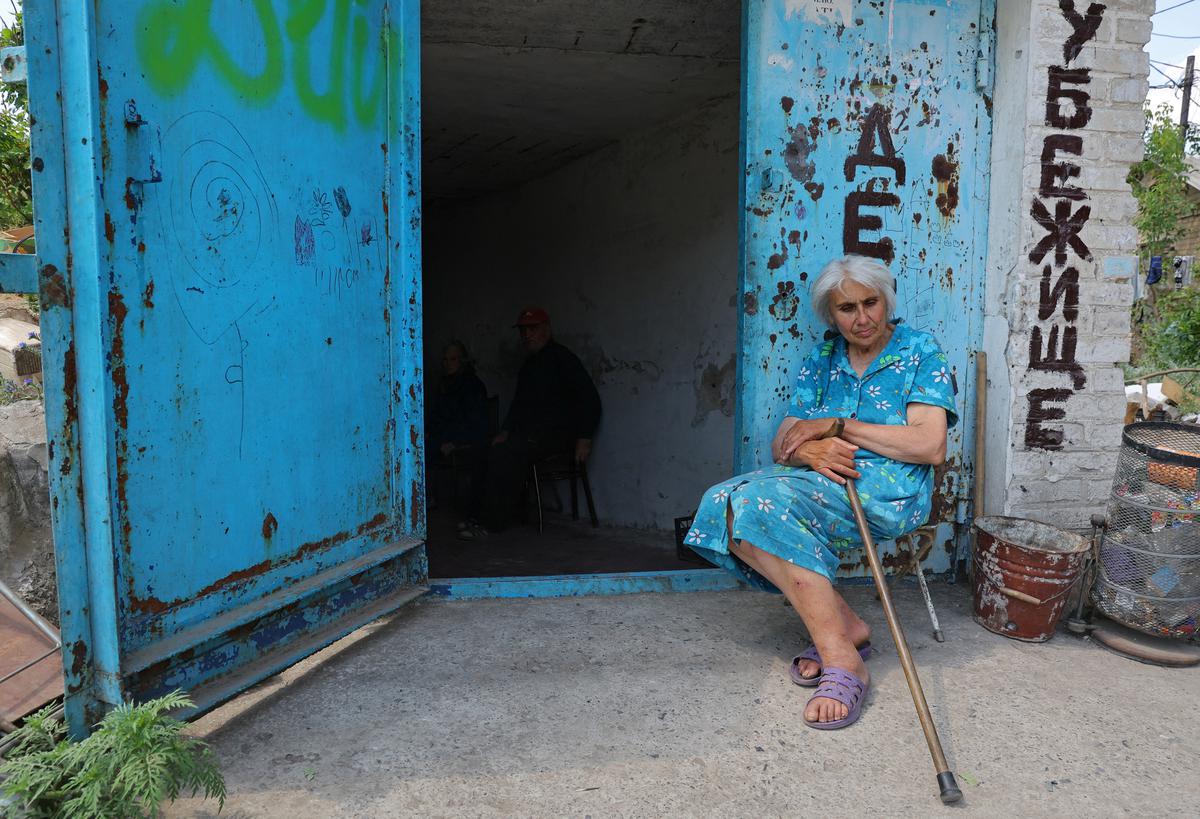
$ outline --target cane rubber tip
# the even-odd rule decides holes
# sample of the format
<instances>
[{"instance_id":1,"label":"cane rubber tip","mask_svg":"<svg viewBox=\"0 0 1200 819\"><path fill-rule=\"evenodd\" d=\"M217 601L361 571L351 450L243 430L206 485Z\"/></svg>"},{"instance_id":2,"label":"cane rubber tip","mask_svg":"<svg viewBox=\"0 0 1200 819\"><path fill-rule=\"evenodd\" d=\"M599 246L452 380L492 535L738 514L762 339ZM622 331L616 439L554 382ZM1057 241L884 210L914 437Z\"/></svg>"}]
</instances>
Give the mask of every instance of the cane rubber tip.
<instances>
[{"instance_id":1,"label":"cane rubber tip","mask_svg":"<svg viewBox=\"0 0 1200 819\"><path fill-rule=\"evenodd\" d=\"M954 775L950 770L937 774L941 801L945 804L951 804L959 801L962 797L962 793L956 783Z\"/></svg>"}]
</instances>

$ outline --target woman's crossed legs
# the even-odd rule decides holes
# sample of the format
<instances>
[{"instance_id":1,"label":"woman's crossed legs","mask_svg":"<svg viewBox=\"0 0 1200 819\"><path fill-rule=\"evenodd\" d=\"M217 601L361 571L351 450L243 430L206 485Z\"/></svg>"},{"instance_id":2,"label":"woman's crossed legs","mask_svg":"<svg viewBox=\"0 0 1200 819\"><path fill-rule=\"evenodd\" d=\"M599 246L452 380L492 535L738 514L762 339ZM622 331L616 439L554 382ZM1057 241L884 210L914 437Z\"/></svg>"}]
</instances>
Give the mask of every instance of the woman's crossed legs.
<instances>
[{"instance_id":1,"label":"woman's crossed legs","mask_svg":"<svg viewBox=\"0 0 1200 819\"><path fill-rule=\"evenodd\" d=\"M869 626L852 610L826 577L783 560L744 541L736 541L732 536L732 510L727 515L730 550L738 557L780 589L804 622L825 667L842 668L860 678L864 684L869 683L869 673L856 647L870 639ZM828 722L846 718L849 708L838 701L822 697L812 697L803 715L811 722ZM801 662L799 670L803 676L813 676L818 673L818 664L806 660Z\"/></svg>"}]
</instances>

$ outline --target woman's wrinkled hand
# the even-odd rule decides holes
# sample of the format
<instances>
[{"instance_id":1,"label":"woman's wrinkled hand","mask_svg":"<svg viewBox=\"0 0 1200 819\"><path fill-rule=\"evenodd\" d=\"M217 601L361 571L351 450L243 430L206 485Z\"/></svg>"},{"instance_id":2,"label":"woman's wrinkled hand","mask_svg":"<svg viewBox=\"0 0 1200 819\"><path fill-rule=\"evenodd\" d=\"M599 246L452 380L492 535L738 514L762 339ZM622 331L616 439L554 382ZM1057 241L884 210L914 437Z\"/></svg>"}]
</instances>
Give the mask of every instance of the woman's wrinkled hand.
<instances>
[{"instance_id":1,"label":"woman's wrinkled hand","mask_svg":"<svg viewBox=\"0 0 1200 819\"><path fill-rule=\"evenodd\" d=\"M804 442L798 447L790 460L794 464L807 466L838 484L844 484L846 478L857 479L861 476L855 468L854 456L858 447L840 438L826 438Z\"/></svg>"},{"instance_id":2,"label":"woman's wrinkled hand","mask_svg":"<svg viewBox=\"0 0 1200 819\"><path fill-rule=\"evenodd\" d=\"M836 419L824 418L802 420L788 418L782 423L772 443L772 456L775 463L785 464L792 460L799 447L808 442L821 438L829 432Z\"/></svg>"}]
</instances>

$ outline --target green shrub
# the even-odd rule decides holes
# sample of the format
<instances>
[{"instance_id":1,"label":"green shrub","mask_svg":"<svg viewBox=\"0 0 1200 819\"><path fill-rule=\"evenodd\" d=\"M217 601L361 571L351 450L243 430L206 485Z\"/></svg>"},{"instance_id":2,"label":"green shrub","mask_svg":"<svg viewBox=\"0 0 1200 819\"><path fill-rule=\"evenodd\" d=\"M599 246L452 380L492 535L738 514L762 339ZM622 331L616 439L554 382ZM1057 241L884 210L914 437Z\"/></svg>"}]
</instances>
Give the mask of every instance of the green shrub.
<instances>
[{"instance_id":1,"label":"green shrub","mask_svg":"<svg viewBox=\"0 0 1200 819\"><path fill-rule=\"evenodd\" d=\"M1158 369L1178 367L1200 366L1200 288L1188 288L1160 294L1156 303L1158 319L1142 331L1146 349L1142 364Z\"/></svg>"},{"instance_id":2,"label":"green shrub","mask_svg":"<svg viewBox=\"0 0 1200 819\"><path fill-rule=\"evenodd\" d=\"M50 707L36 713L13 736L16 742L0 769L0 790L17 801L29 817L131 817L160 815L160 805L187 790L192 797L202 790L206 799L215 797L223 809L226 787L212 752L204 742L181 734L185 724L166 715L169 711L193 705L186 695L178 691L140 705L123 704L107 714L90 737L80 742L67 741L63 724L50 717Z\"/></svg>"}]
</instances>

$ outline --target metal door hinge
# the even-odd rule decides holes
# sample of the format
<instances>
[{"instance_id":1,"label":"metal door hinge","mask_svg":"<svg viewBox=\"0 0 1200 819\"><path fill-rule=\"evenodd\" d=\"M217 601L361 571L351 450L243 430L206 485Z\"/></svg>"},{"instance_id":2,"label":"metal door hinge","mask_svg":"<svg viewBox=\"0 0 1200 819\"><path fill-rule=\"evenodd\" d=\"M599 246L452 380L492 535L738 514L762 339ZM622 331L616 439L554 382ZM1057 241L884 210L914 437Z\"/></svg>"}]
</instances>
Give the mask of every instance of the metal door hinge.
<instances>
[{"instance_id":1,"label":"metal door hinge","mask_svg":"<svg viewBox=\"0 0 1200 819\"><path fill-rule=\"evenodd\" d=\"M125 105L124 117L126 128L130 143L130 161L129 178L135 182L143 184L162 182L162 174L158 159L161 155L161 134L159 128L141 116L133 100L128 100Z\"/></svg>"},{"instance_id":2,"label":"metal door hinge","mask_svg":"<svg viewBox=\"0 0 1200 819\"><path fill-rule=\"evenodd\" d=\"M11 84L24 84L27 80L27 68L25 46L14 46L0 49L0 81Z\"/></svg>"},{"instance_id":3,"label":"metal door hinge","mask_svg":"<svg viewBox=\"0 0 1200 819\"><path fill-rule=\"evenodd\" d=\"M995 34L994 28L989 24L981 23L976 39L975 80L977 89L986 95L991 95L993 91L994 77L993 63Z\"/></svg>"}]
</instances>

